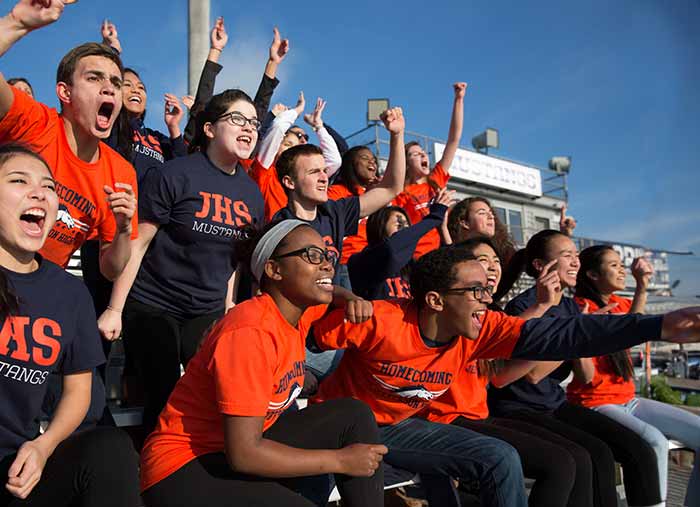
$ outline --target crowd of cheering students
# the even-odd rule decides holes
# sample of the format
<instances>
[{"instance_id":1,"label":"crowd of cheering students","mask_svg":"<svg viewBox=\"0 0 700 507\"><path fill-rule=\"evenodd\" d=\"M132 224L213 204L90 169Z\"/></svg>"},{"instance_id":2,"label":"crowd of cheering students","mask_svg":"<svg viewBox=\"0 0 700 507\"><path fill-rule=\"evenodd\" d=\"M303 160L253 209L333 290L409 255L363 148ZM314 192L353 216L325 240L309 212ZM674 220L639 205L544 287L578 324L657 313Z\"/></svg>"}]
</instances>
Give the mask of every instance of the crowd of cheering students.
<instances>
[{"instance_id":1,"label":"crowd of cheering students","mask_svg":"<svg viewBox=\"0 0 700 507\"><path fill-rule=\"evenodd\" d=\"M211 32L211 48L195 97L165 95L166 134L144 127L148 91L137 72L122 65L117 27L105 21L102 43L87 43L70 50L59 64L56 89L60 112L37 102L26 78L0 79L0 473L4 476L0 505L190 506L195 505L324 505L331 474L347 506L383 506L383 472L385 464L419 474L430 505L460 505L462 490L472 485L483 506L616 506L614 463L622 463L629 505L663 505L666 499L668 436L700 451L700 418L675 407L636 397L628 348L648 340L700 341L700 308L689 308L658 316L643 316L651 267L641 258L631 267L638 286L632 301L614 294L624 288L625 268L616 252L608 247L590 247L579 254L570 236L576 222L562 211L561 230L537 232L519 252L487 200L476 196L457 203L445 186L462 131L466 83L455 83L447 146L434 168L419 143L404 143L405 122L401 108L386 110L381 118L391 138L387 171L380 177L375 155L364 146L351 147L323 120L323 99L306 116L303 93L294 107L271 105L277 70L290 48L276 28L256 98L236 89L213 95L219 57L229 40L221 17ZM143 388L145 441L136 443L108 421L99 369L113 340L123 337L128 364ZM0 56L31 31L60 19L66 0L20 0L0 22ZM524 269L536 283L502 308L499 304ZM685 504L700 505L700 460L695 460ZM62 270L80 247L85 283ZM318 147L295 121L301 116L318 138ZM309 408L294 411L301 393L309 398ZM559 384L573 371L574 380L565 391ZM49 413L49 425L40 432L41 413ZM535 480L528 498L523 477ZM188 108L187 127L179 129Z\"/></svg>"}]
</instances>

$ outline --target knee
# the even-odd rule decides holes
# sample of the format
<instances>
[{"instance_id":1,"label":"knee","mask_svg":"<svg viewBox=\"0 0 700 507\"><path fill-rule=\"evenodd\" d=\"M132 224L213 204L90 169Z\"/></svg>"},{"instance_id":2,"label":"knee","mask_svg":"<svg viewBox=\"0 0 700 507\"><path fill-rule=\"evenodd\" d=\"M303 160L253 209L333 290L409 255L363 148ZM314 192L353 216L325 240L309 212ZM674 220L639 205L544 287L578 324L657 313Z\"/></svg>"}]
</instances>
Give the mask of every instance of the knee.
<instances>
[{"instance_id":1,"label":"knee","mask_svg":"<svg viewBox=\"0 0 700 507\"><path fill-rule=\"evenodd\" d=\"M494 471L497 475L508 476L522 476L522 466L519 455L515 448L506 442L496 439L488 439L492 441L487 444L490 448L481 450L485 451L483 455L488 456L485 464Z\"/></svg>"},{"instance_id":2,"label":"knee","mask_svg":"<svg viewBox=\"0 0 700 507\"><path fill-rule=\"evenodd\" d=\"M344 398L342 399L330 400L324 403L329 403L333 405L333 411L342 423L350 427L353 440L357 442L364 442L379 443L379 437L377 425L374 414L368 405L361 401L353 398Z\"/></svg>"},{"instance_id":3,"label":"knee","mask_svg":"<svg viewBox=\"0 0 700 507\"><path fill-rule=\"evenodd\" d=\"M591 454L584 448L572 443L573 445L566 449L566 453L573 460L576 474L583 474L587 477L592 476L593 464Z\"/></svg>"},{"instance_id":4,"label":"knee","mask_svg":"<svg viewBox=\"0 0 700 507\"><path fill-rule=\"evenodd\" d=\"M553 456L549 466L549 471L548 476L554 479L561 484L573 484L577 475L577 459L566 449L560 448L560 452ZM586 454L589 468L590 466L590 457ZM585 462L581 465L584 467L586 466Z\"/></svg>"},{"instance_id":5,"label":"knee","mask_svg":"<svg viewBox=\"0 0 700 507\"><path fill-rule=\"evenodd\" d=\"M126 469L133 468L135 470L138 465L138 456L134 448L132 440L126 433L119 429L110 427L98 427L79 434L76 438L76 444L81 449L81 453L86 460L92 462L96 460L99 462L103 460L109 464L110 469L117 469L122 468Z\"/></svg>"}]
</instances>

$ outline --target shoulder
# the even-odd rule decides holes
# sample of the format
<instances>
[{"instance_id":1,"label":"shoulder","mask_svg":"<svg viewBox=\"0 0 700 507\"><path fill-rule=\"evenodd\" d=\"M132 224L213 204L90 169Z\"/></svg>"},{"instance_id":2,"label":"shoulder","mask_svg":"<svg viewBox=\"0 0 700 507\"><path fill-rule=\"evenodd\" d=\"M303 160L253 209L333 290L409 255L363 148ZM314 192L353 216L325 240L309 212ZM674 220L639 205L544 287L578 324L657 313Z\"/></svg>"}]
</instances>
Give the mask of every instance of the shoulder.
<instances>
[{"instance_id":1,"label":"shoulder","mask_svg":"<svg viewBox=\"0 0 700 507\"><path fill-rule=\"evenodd\" d=\"M512 315L516 315L522 312L530 306L536 301L536 294L534 288L531 288L519 294L509 301L505 309L508 314Z\"/></svg>"},{"instance_id":2,"label":"shoulder","mask_svg":"<svg viewBox=\"0 0 700 507\"><path fill-rule=\"evenodd\" d=\"M617 307L611 310L612 313L628 313L632 306L632 300L624 297L613 294L609 299L609 303L617 303Z\"/></svg>"},{"instance_id":3,"label":"shoulder","mask_svg":"<svg viewBox=\"0 0 700 507\"><path fill-rule=\"evenodd\" d=\"M333 184L328 190L328 196L330 200L337 200L342 198L347 197L352 195L348 188L343 184Z\"/></svg>"}]
</instances>

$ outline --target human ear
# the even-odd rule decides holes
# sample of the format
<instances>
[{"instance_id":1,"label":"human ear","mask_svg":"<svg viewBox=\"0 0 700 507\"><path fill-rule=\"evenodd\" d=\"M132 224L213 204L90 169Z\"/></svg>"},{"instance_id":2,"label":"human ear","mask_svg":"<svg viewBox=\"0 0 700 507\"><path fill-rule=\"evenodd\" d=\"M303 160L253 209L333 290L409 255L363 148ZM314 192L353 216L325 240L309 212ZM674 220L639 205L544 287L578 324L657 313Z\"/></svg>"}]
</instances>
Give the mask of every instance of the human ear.
<instances>
[{"instance_id":1,"label":"human ear","mask_svg":"<svg viewBox=\"0 0 700 507\"><path fill-rule=\"evenodd\" d=\"M438 292L434 291L429 291L425 296L425 302L427 306L430 310L441 312L444 308L444 302L442 296Z\"/></svg>"}]
</instances>

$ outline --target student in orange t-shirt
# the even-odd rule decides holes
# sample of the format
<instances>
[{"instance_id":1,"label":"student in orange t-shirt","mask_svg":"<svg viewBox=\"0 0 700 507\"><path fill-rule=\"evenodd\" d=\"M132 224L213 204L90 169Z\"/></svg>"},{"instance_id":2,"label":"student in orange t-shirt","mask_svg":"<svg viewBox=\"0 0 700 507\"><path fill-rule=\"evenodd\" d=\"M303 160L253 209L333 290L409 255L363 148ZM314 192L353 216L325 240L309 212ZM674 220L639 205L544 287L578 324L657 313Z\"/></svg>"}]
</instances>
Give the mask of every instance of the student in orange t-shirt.
<instances>
[{"instance_id":1,"label":"student in orange t-shirt","mask_svg":"<svg viewBox=\"0 0 700 507\"><path fill-rule=\"evenodd\" d=\"M581 359L581 368L575 371L575 377L567 389L567 399L571 402L580 404L602 413L637 433L653 448L657 455L662 500L666 499L668 464L668 441L666 437L679 441L695 451L696 459L692 470L684 505L700 505L700 417L691 413L668 404L635 396L634 371L628 351L624 350L609 355ZM580 255L581 267L578 274L576 288L576 302L588 311L595 311L608 305L617 305L610 309L610 313L644 313L647 295L646 291L653 272L651 264L643 258L636 258L632 264L632 274L637 284L633 301L617 296L614 291L625 290L626 270L620 256L610 245L597 245L583 250Z\"/></svg>"},{"instance_id":2,"label":"student in orange t-shirt","mask_svg":"<svg viewBox=\"0 0 700 507\"><path fill-rule=\"evenodd\" d=\"M469 362L460 371L447 392L432 402L421 416L431 421L457 425L485 435L503 440L513 446L517 451L521 461L524 475L535 480L529 495L529 505L570 506L590 506L592 502L592 474L591 457L586 448L543 427L522 421L491 416L487 404L487 386L490 382L498 388L520 371L528 371L538 363L527 360L514 360L506 367L502 361L479 360ZM488 285L496 292L501 276L501 261L492 240L484 236L474 236L456 246L473 254L486 270ZM547 300L553 298L556 288L552 274L546 274L538 279L538 304L546 304ZM492 304L490 308L497 311L502 311L498 305Z\"/></svg>"},{"instance_id":3,"label":"student in orange t-shirt","mask_svg":"<svg viewBox=\"0 0 700 507\"><path fill-rule=\"evenodd\" d=\"M188 507L194 505L223 506L231 504L269 506L313 506L312 502L298 494L304 476L333 473L345 504L355 507L377 507L383 505L383 476L380 464L386 448L378 443L377 427L371 412L363 403L352 399L335 400L298 411L287 411L301 391L304 380L304 344L311 322L320 316L333 298L333 265L338 256L326 248L320 235L302 221L286 220L267 227L259 238L241 249L241 257L259 283L262 294L235 307L222 319L205 340L176 387L160 417L157 428L147 440L142 453L141 484L146 506ZM352 320L349 303L344 313Z\"/></svg>"},{"instance_id":4,"label":"student in orange t-shirt","mask_svg":"<svg viewBox=\"0 0 700 507\"><path fill-rule=\"evenodd\" d=\"M65 268L71 256L86 239L100 239L100 269L107 279L114 279L123 271L131 253L131 238L137 234L136 179L133 167L100 140L108 138L122 104L122 66L119 58L107 45L87 43L73 49L62 58L57 71L57 93L61 106L61 113L35 101L26 94L15 89L0 75L0 142L20 142L29 146L47 161L55 177L60 202L57 220L41 253L48 259ZM0 55L4 54L25 34L57 20L62 12L65 2L57 1L48 3L20 1L11 12L0 20L3 37L0 43Z\"/></svg>"},{"instance_id":5,"label":"student in orange t-shirt","mask_svg":"<svg viewBox=\"0 0 700 507\"><path fill-rule=\"evenodd\" d=\"M482 505L523 506L527 504L518 454L507 444L456 426L430 422L413 416L449 389L455 375L469 360L493 358L549 359L579 357L622 349L651 337L678 340L700 340L699 308L684 309L662 316L635 316L614 317L603 315L524 320L497 312L488 312L485 305L491 301L486 272L473 256L455 247L445 247L426 254L412 267L411 290L414 300L374 301L374 317L360 325L346 322L342 313L335 311L314 325L314 337L318 346L325 349L347 348L339 366L322 384L313 402L352 396L370 405L380 426L380 438L389 448L386 463L412 472L479 481ZM432 496L441 494L434 489L428 493L439 506ZM687 325L692 329L687 332L682 327Z\"/></svg>"},{"instance_id":6,"label":"student in orange t-shirt","mask_svg":"<svg viewBox=\"0 0 700 507\"><path fill-rule=\"evenodd\" d=\"M429 157L418 142L410 142L406 144L406 175L405 186L402 193L397 196L394 203L406 210L412 223L416 224L425 216L429 214L429 207L438 190L446 186L449 179L449 170L459 146L463 127L464 105L464 98L467 87L467 83L454 83L454 101L448 137L442 157L431 171L429 167ZM432 230L423 237L416 248L415 259L427 252L440 246L440 236L438 230Z\"/></svg>"},{"instance_id":7,"label":"student in orange t-shirt","mask_svg":"<svg viewBox=\"0 0 700 507\"><path fill-rule=\"evenodd\" d=\"M250 172L251 177L258 183L265 201L265 216L267 221L271 221L275 214L287 205L288 201L287 195L278 177L276 165L281 154L289 148L308 143L309 137L301 127L292 124L303 112L306 102L301 91L296 107L288 109L282 105L277 105L273 108L273 112L276 116L261 142L258 152L253 161ZM313 112L304 116L304 120L308 123L317 135L326 166L327 174L329 178L336 173L341 164L341 157L336 143L324 125L322 115L326 102L319 97Z\"/></svg>"}]
</instances>

